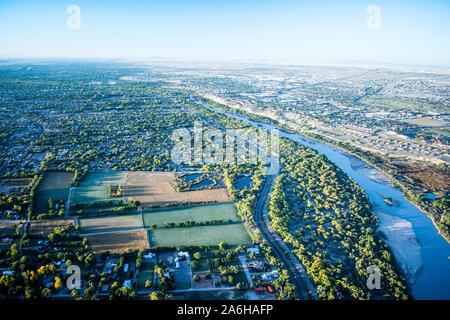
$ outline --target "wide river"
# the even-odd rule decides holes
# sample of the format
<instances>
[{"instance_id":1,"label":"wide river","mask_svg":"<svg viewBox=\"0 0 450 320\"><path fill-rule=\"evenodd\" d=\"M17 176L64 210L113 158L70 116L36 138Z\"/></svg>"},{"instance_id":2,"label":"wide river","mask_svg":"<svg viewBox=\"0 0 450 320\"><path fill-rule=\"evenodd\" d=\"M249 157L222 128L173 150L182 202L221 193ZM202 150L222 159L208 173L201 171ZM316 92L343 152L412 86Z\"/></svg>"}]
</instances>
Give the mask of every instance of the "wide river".
<instances>
[{"instance_id":1,"label":"wide river","mask_svg":"<svg viewBox=\"0 0 450 320\"><path fill-rule=\"evenodd\" d=\"M430 218L405 199L400 191L392 186L392 182L387 176L351 155L328 145L307 138L299 134L279 130L280 136L287 138L309 147L323 154L331 161L353 179L365 190L372 204L375 213L379 219L379 228L387 237L386 242L392 250L398 262L404 271L412 289L412 294L415 299L450 299L450 244L440 236ZM244 117L223 111L202 103L196 102L207 108L246 122L252 125L270 130L276 129L272 125L256 122ZM393 206L388 206L384 201L384 195L393 198Z\"/></svg>"}]
</instances>

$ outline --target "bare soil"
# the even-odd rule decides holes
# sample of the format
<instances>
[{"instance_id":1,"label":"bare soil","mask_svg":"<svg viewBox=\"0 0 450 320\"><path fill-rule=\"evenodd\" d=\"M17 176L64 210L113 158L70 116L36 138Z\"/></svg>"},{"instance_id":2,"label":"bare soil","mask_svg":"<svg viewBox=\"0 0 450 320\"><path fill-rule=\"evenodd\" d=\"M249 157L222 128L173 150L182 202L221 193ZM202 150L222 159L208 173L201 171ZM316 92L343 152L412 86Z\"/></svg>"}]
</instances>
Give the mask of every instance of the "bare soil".
<instances>
[{"instance_id":1,"label":"bare soil","mask_svg":"<svg viewBox=\"0 0 450 320\"><path fill-rule=\"evenodd\" d=\"M137 250L143 250L148 248L148 245L146 231L142 230L137 230L139 231L122 232L111 234L106 234L87 236L89 245L94 254L98 254L104 251L109 251L109 252L118 254L127 251L128 249Z\"/></svg>"},{"instance_id":2,"label":"bare soil","mask_svg":"<svg viewBox=\"0 0 450 320\"><path fill-rule=\"evenodd\" d=\"M72 219L60 219L56 220L36 221L31 222L29 228L30 226L30 233L37 234L41 236L47 236L53 232L55 228L62 227L70 224L74 225L74 223Z\"/></svg>"},{"instance_id":3,"label":"bare soil","mask_svg":"<svg viewBox=\"0 0 450 320\"><path fill-rule=\"evenodd\" d=\"M191 202L189 203L210 202L228 202L232 200L227 189L223 188L211 190L204 190L177 192L173 186L175 183L175 174L170 172L127 172L126 182L124 186L124 194L129 200L141 202L141 206L164 206L172 204Z\"/></svg>"}]
</instances>

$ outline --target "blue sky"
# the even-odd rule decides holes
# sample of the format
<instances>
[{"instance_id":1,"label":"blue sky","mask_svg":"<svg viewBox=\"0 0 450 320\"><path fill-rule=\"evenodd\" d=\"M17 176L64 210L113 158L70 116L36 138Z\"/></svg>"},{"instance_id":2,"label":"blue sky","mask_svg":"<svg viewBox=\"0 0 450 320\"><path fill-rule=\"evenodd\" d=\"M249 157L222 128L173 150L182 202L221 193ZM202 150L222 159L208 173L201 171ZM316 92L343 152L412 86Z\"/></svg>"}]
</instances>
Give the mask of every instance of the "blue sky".
<instances>
[{"instance_id":1,"label":"blue sky","mask_svg":"<svg viewBox=\"0 0 450 320\"><path fill-rule=\"evenodd\" d=\"M364 62L450 66L450 1L298 1L234 0L146 1L43 0L38 1L0 0L0 58L55 57L94 58L131 58L162 57L188 59L223 60L287 60L291 61ZM371 5L377 5L381 10L381 30L370 30L365 23L368 18L366 8ZM79 6L81 13L81 29L71 31L65 23L69 15L65 11L71 4Z\"/></svg>"}]
</instances>

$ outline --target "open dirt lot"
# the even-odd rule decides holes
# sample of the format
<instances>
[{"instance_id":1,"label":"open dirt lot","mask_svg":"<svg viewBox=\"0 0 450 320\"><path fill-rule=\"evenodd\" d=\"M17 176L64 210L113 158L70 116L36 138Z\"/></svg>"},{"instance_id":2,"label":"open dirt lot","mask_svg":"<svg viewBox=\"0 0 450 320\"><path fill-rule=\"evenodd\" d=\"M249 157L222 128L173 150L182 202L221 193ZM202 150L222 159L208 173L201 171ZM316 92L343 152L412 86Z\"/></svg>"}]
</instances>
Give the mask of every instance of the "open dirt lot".
<instances>
[{"instance_id":1,"label":"open dirt lot","mask_svg":"<svg viewBox=\"0 0 450 320\"><path fill-rule=\"evenodd\" d=\"M0 222L0 236L7 236L14 235L17 227L19 225L16 223L6 223Z\"/></svg>"},{"instance_id":2,"label":"open dirt lot","mask_svg":"<svg viewBox=\"0 0 450 320\"><path fill-rule=\"evenodd\" d=\"M73 225L74 223L72 219L58 219L60 220L40 221L35 221L31 222L29 227L30 229L30 233L35 234L37 234L43 236L47 236L54 231L54 229L58 227L62 227L66 225L71 224Z\"/></svg>"},{"instance_id":3,"label":"open dirt lot","mask_svg":"<svg viewBox=\"0 0 450 320\"><path fill-rule=\"evenodd\" d=\"M80 219L81 233L85 234L110 232L130 230L142 228L142 217L138 214L127 214L129 215L112 216L97 218L90 218Z\"/></svg>"},{"instance_id":4,"label":"open dirt lot","mask_svg":"<svg viewBox=\"0 0 450 320\"><path fill-rule=\"evenodd\" d=\"M173 187L175 180L175 174L170 172L128 172L126 178L124 189L125 195L129 200L140 201L142 206L162 206L176 203L191 202L204 202L208 201L225 202L232 201L227 189L225 188L210 190L206 190L177 192Z\"/></svg>"},{"instance_id":5,"label":"open dirt lot","mask_svg":"<svg viewBox=\"0 0 450 320\"><path fill-rule=\"evenodd\" d=\"M142 230L137 231L123 232L112 234L104 234L89 236L87 237L89 245L93 252L96 254L100 253L104 251L108 251L112 253L121 253L127 251L128 249L137 250L143 250L149 248L147 240L146 231Z\"/></svg>"},{"instance_id":6,"label":"open dirt lot","mask_svg":"<svg viewBox=\"0 0 450 320\"><path fill-rule=\"evenodd\" d=\"M0 192L7 194L12 191L21 189L27 187L30 182L30 180L20 179L9 179L1 180L0 178Z\"/></svg>"},{"instance_id":7,"label":"open dirt lot","mask_svg":"<svg viewBox=\"0 0 450 320\"><path fill-rule=\"evenodd\" d=\"M448 122L444 120L439 119L435 119L429 118L423 117L425 118L420 118L410 119L400 120L403 122L417 125L425 127L441 127L448 126Z\"/></svg>"},{"instance_id":8,"label":"open dirt lot","mask_svg":"<svg viewBox=\"0 0 450 320\"><path fill-rule=\"evenodd\" d=\"M47 172L39 186L39 187L38 191L59 189L70 188L73 178L74 174L70 172Z\"/></svg>"}]
</instances>

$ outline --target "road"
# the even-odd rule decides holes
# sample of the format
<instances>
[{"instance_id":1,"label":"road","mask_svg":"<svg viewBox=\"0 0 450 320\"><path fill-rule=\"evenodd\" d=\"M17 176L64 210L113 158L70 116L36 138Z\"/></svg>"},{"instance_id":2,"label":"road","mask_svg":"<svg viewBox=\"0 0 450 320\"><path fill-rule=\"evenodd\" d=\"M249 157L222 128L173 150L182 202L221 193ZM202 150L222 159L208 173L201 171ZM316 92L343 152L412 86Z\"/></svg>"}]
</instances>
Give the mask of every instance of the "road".
<instances>
[{"instance_id":1,"label":"road","mask_svg":"<svg viewBox=\"0 0 450 320\"><path fill-rule=\"evenodd\" d=\"M293 283L296 287L299 298L303 300L317 300L318 298L316 290L309 280L304 268L290 249L274 231L270 224L267 210L269 197L274 184L275 176L269 175L267 177L255 210L255 220L262 234L272 248L276 256L284 265L290 276Z\"/></svg>"},{"instance_id":2,"label":"road","mask_svg":"<svg viewBox=\"0 0 450 320\"><path fill-rule=\"evenodd\" d=\"M69 216L70 210L70 206L71 200L70 202L72 192L74 188L75 187L71 187L69 190L69 192L68 199L66 203L65 214L65 215L66 220Z\"/></svg>"}]
</instances>

